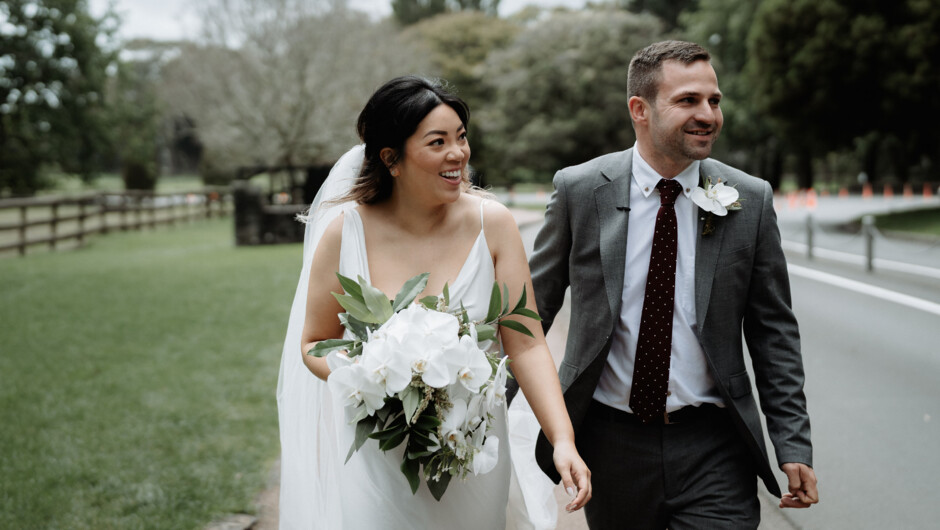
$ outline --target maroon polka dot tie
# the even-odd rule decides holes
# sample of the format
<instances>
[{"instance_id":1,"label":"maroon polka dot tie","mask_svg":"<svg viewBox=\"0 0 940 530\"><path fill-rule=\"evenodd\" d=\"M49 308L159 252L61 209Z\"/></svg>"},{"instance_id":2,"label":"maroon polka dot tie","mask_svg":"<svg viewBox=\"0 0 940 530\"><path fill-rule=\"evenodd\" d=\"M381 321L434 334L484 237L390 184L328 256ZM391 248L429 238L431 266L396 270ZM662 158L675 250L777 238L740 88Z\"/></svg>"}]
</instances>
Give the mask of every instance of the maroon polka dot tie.
<instances>
[{"instance_id":1,"label":"maroon polka dot tie","mask_svg":"<svg viewBox=\"0 0 940 530\"><path fill-rule=\"evenodd\" d=\"M680 184L670 179L661 179L655 187L660 191L661 205L657 214L644 300L629 404L632 411L645 423L664 420L670 364L677 252L677 222L674 204L682 189Z\"/></svg>"}]
</instances>

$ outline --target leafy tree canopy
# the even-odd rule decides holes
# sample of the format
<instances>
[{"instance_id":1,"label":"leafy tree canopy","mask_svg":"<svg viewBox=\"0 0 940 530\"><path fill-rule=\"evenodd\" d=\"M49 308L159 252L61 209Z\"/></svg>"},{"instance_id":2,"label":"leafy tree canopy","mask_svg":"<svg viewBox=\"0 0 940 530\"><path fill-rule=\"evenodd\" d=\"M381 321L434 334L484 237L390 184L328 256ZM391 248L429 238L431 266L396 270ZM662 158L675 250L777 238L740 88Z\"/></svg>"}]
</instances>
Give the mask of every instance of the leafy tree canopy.
<instances>
[{"instance_id":1,"label":"leafy tree canopy","mask_svg":"<svg viewBox=\"0 0 940 530\"><path fill-rule=\"evenodd\" d=\"M88 178L92 176L100 153L108 145L102 110L107 72L115 67L116 55L112 44L116 21L112 14L100 20L89 15L87 0L6 0L0 4L0 193L31 194L41 187L39 168L46 164L60 164L65 170L77 172Z\"/></svg>"},{"instance_id":2,"label":"leafy tree canopy","mask_svg":"<svg viewBox=\"0 0 940 530\"><path fill-rule=\"evenodd\" d=\"M934 125L940 117L940 102L935 95L940 82L940 11L935 0L906 0L894 2L873 0L766 0L760 6L748 40L750 55L747 66L758 108L772 117L790 142L818 152L851 147L857 139L874 134L892 136L904 147L908 160L920 155L935 158L940 135Z\"/></svg>"},{"instance_id":3,"label":"leafy tree canopy","mask_svg":"<svg viewBox=\"0 0 940 530\"><path fill-rule=\"evenodd\" d=\"M558 12L527 27L506 50L494 53L487 65L486 79L493 85L494 96L484 118L491 144L498 152L501 177L512 180L548 180L557 169L584 161L604 153L625 149L631 145L634 135L628 112L626 82L629 61L637 50L663 38L660 21L649 15L637 15L616 9L601 9L576 12Z\"/></svg>"}]
</instances>

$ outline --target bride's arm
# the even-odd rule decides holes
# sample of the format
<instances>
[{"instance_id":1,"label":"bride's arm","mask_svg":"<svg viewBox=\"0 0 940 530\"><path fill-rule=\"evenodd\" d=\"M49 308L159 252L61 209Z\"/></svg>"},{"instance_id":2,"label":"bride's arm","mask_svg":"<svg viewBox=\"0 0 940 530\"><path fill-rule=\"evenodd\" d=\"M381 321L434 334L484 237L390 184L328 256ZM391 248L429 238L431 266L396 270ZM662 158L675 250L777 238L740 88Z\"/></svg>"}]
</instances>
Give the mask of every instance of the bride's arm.
<instances>
[{"instance_id":1,"label":"bride's arm","mask_svg":"<svg viewBox=\"0 0 940 530\"><path fill-rule=\"evenodd\" d=\"M565 509L572 511L580 508L591 498L590 472L575 448L573 428L565 405L555 365L548 348L540 323L531 318L515 316L509 318L519 321L531 331L534 338L507 328L501 330L500 335L505 350L511 361L511 369L547 438L554 448L554 461L569 494L577 487L577 495ZM497 281L508 286L511 305L518 300L525 284L527 295L527 307L537 313L530 273L520 234L512 214L502 205L488 203L485 214L486 234L494 257Z\"/></svg>"},{"instance_id":2,"label":"bride's arm","mask_svg":"<svg viewBox=\"0 0 940 530\"><path fill-rule=\"evenodd\" d=\"M344 331L337 315L344 311L331 292L344 292L335 273L339 268L343 216L339 216L330 223L323 235L313 257L306 301L306 311L303 330L301 336L301 352L305 366L318 377L325 381L331 372L325 359L307 354L319 341L334 338L340 338Z\"/></svg>"}]
</instances>

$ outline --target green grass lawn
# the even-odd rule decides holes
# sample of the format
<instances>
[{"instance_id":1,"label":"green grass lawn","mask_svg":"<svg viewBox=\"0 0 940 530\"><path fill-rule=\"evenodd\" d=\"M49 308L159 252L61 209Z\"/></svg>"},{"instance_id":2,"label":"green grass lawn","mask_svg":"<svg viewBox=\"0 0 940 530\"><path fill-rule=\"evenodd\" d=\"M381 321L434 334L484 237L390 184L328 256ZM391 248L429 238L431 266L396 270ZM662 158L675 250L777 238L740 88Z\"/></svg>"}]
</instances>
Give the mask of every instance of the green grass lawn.
<instances>
[{"instance_id":1,"label":"green grass lawn","mask_svg":"<svg viewBox=\"0 0 940 530\"><path fill-rule=\"evenodd\" d=\"M940 236L940 209L936 208L927 208L929 209L914 210L889 214L886 215L876 216L876 226L882 230L917 233L936 236Z\"/></svg>"},{"instance_id":2,"label":"green grass lawn","mask_svg":"<svg viewBox=\"0 0 940 530\"><path fill-rule=\"evenodd\" d=\"M224 513L253 512L255 495L265 486L268 470L279 451L275 391L283 335L300 266L300 245L235 248L231 217L171 228L94 237L85 249L0 260L0 528L149 528L196 529Z\"/></svg>"}]
</instances>

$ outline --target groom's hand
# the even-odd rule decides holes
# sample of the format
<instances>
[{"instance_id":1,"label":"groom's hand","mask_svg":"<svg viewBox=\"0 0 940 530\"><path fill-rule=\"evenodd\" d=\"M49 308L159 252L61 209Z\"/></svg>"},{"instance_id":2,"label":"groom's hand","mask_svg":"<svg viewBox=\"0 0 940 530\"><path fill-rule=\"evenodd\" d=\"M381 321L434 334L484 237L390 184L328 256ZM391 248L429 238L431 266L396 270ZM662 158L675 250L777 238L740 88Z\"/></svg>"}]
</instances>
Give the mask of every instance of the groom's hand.
<instances>
[{"instance_id":1,"label":"groom's hand","mask_svg":"<svg viewBox=\"0 0 940 530\"><path fill-rule=\"evenodd\" d=\"M781 508L807 508L814 504L818 503L817 479L812 468L803 463L784 463L781 468L787 476L789 493L783 494L779 507Z\"/></svg>"}]
</instances>

